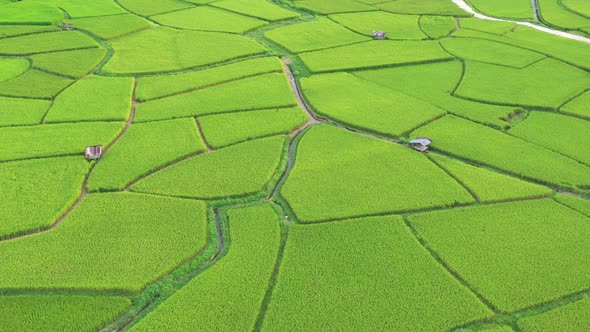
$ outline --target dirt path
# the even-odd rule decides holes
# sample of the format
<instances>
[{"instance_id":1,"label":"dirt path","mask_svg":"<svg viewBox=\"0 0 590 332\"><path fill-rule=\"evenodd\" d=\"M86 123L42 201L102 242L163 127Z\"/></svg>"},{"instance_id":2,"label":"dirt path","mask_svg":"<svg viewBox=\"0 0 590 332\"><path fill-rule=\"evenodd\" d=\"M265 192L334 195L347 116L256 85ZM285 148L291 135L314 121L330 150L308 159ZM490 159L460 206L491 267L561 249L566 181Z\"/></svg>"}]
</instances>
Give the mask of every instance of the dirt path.
<instances>
[{"instance_id":1,"label":"dirt path","mask_svg":"<svg viewBox=\"0 0 590 332\"><path fill-rule=\"evenodd\" d=\"M585 37L566 32L545 27L527 22L523 22L496 18L484 15L477 12L472 8L463 0L452 0L455 4L464 10L474 15L475 18L494 21L511 22L520 25L529 27L546 33L558 36L565 38L582 42L586 43L590 43L590 39ZM536 0L532 0L534 8L535 16L538 16L538 8Z\"/></svg>"}]
</instances>

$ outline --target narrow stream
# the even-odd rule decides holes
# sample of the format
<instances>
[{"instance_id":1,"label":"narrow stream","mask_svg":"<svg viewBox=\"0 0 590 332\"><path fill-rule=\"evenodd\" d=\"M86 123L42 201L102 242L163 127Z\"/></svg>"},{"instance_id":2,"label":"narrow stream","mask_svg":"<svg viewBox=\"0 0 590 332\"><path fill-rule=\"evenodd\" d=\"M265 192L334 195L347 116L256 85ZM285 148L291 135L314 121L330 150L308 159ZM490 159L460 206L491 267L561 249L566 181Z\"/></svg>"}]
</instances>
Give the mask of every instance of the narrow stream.
<instances>
[{"instance_id":1,"label":"narrow stream","mask_svg":"<svg viewBox=\"0 0 590 332\"><path fill-rule=\"evenodd\" d=\"M464 10L474 15L475 18L496 21L510 22L525 26L547 33L582 42L590 43L590 39L585 37L566 32L545 27L530 23L496 18L484 15L477 12L472 8L463 0L452 0L455 4ZM534 10L537 11L536 7Z\"/></svg>"}]
</instances>

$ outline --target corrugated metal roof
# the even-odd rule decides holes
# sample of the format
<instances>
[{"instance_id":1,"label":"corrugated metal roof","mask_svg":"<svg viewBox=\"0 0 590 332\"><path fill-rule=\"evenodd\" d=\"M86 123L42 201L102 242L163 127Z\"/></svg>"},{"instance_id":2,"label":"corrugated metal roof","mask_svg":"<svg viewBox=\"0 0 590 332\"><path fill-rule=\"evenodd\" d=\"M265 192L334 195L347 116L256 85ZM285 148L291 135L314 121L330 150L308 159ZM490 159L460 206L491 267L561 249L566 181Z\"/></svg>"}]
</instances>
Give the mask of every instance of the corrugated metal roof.
<instances>
[{"instance_id":1,"label":"corrugated metal roof","mask_svg":"<svg viewBox=\"0 0 590 332\"><path fill-rule=\"evenodd\" d=\"M430 139L426 138L417 138L412 140L408 143L413 144L420 144L426 146L427 146L433 142Z\"/></svg>"}]
</instances>

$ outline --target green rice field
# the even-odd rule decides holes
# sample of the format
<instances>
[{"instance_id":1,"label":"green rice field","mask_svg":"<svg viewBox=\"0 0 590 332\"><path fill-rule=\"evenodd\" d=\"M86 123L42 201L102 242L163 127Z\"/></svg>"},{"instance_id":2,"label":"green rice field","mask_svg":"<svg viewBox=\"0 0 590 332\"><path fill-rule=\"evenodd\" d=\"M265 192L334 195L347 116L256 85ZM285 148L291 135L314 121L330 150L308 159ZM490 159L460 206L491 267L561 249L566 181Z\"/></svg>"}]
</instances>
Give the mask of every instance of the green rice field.
<instances>
[{"instance_id":1,"label":"green rice field","mask_svg":"<svg viewBox=\"0 0 590 332\"><path fill-rule=\"evenodd\" d=\"M0 0L0 332L155 332L314 331L519 332L590 332L590 1L581 0Z\"/></svg>"}]
</instances>

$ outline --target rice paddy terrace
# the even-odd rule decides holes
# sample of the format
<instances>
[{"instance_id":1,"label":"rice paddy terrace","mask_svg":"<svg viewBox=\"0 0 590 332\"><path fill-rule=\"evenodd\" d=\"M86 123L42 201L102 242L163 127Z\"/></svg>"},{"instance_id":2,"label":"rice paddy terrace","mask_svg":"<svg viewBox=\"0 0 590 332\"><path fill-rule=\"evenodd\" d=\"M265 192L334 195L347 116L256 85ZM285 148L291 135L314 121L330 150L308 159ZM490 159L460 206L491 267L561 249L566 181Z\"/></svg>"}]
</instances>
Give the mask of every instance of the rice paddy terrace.
<instances>
[{"instance_id":1,"label":"rice paddy terrace","mask_svg":"<svg viewBox=\"0 0 590 332\"><path fill-rule=\"evenodd\" d=\"M487 331L491 332L590 331L590 2L584 0L119 0L0 0L0 331Z\"/></svg>"}]
</instances>

